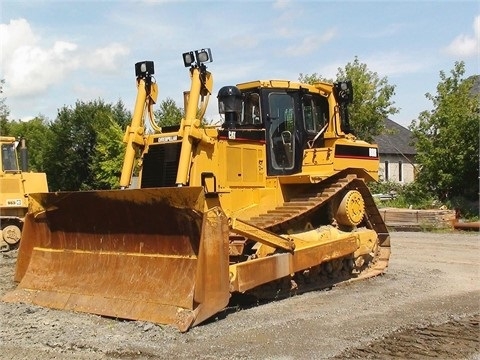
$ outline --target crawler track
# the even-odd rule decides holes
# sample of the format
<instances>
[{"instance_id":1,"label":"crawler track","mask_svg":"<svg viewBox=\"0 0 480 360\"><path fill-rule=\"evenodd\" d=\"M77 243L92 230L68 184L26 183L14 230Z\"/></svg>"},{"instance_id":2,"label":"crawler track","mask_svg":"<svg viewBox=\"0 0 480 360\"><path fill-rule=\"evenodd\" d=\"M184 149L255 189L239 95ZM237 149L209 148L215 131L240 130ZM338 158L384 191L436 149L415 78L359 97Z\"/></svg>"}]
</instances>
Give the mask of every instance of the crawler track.
<instances>
[{"instance_id":1,"label":"crawler track","mask_svg":"<svg viewBox=\"0 0 480 360\"><path fill-rule=\"evenodd\" d=\"M280 234L291 228L303 228L318 211L340 196L343 191L356 190L360 192L365 202L365 219L362 225L374 230L378 235L378 249L370 261L362 267L360 271L354 274L339 274L333 278L329 277L328 281L323 280L318 284L310 284L307 289L299 292L328 287L342 282L358 280L376 276L384 272L388 265L390 254L390 238L388 230L364 181L352 173L344 177L333 178L310 189L303 194L293 197L275 209L256 217L246 220L252 225Z\"/></svg>"}]
</instances>

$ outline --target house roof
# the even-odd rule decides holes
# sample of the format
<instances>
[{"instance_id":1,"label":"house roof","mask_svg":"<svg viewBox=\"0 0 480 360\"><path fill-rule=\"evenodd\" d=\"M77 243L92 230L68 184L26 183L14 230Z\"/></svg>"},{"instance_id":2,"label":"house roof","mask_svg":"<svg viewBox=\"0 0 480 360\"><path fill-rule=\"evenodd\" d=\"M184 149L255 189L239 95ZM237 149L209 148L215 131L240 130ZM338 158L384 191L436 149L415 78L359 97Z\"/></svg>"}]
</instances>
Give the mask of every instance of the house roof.
<instances>
[{"instance_id":1,"label":"house roof","mask_svg":"<svg viewBox=\"0 0 480 360\"><path fill-rule=\"evenodd\" d=\"M384 134L374 137L374 142L379 146L379 153L387 155L392 154L415 155L417 154L415 147L411 145L413 142L412 132L399 124L389 119L385 119L385 124L386 134ZM471 91L472 94L476 95L480 94L480 75L473 75L473 83Z\"/></svg>"},{"instance_id":2,"label":"house roof","mask_svg":"<svg viewBox=\"0 0 480 360\"><path fill-rule=\"evenodd\" d=\"M416 153L415 147L411 145L413 142L412 132L406 128L395 122L389 119L386 119L385 124L385 128L387 133L374 137L374 142L378 144L380 154L392 154L415 155Z\"/></svg>"}]
</instances>

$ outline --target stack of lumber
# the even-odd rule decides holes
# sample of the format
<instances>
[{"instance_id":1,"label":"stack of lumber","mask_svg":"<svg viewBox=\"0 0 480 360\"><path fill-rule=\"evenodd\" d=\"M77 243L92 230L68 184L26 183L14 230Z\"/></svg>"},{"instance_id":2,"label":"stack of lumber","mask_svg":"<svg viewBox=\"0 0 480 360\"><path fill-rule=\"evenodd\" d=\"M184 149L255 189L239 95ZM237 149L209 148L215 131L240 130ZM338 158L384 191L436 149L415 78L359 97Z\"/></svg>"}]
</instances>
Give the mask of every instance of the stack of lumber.
<instances>
[{"instance_id":1,"label":"stack of lumber","mask_svg":"<svg viewBox=\"0 0 480 360\"><path fill-rule=\"evenodd\" d=\"M440 210L436 209L430 210L419 210L395 208L380 208L379 212L387 226L391 229L399 231L403 230L406 231L417 231L439 229L452 229L456 219L454 210Z\"/></svg>"}]
</instances>

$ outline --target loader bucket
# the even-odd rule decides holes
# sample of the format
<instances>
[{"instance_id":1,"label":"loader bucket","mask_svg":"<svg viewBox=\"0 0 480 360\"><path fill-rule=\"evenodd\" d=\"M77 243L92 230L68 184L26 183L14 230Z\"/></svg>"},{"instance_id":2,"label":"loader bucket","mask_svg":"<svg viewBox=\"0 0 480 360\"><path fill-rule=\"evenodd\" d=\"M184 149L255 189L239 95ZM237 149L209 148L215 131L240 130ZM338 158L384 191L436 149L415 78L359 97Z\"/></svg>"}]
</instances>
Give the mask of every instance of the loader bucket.
<instances>
[{"instance_id":1,"label":"loader bucket","mask_svg":"<svg viewBox=\"0 0 480 360\"><path fill-rule=\"evenodd\" d=\"M185 331L223 309L229 302L228 225L224 213L218 208L206 210L203 187L184 187L80 192L40 193L30 195L30 208L26 218L18 256L15 280L20 282L17 289L5 295L3 301L29 303L47 307L92 313L112 317L176 325L181 331Z\"/></svg>"}]
</instances>

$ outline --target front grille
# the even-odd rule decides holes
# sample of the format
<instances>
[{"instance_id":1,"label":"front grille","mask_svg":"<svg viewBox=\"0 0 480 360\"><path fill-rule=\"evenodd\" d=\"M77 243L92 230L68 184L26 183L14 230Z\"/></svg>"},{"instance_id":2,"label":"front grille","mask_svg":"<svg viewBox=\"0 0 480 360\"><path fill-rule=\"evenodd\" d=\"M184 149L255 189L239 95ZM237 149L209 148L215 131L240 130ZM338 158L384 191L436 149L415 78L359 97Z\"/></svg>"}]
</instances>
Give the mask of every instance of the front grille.
<instances>
[{"instance_id":1,"label":"front grille","mask_svg":"<svg viewBox=\"0 0 480 360\"><path fill-rule=\"evenodd\" d=\"M144 154L143 164L141 184L141 188L166 187L170 187L175 186L176 176L177 178L178 165L181 147L180 141L175 143L166 143L150 145L148 153Z\"/></svg>"}]
</instances>

